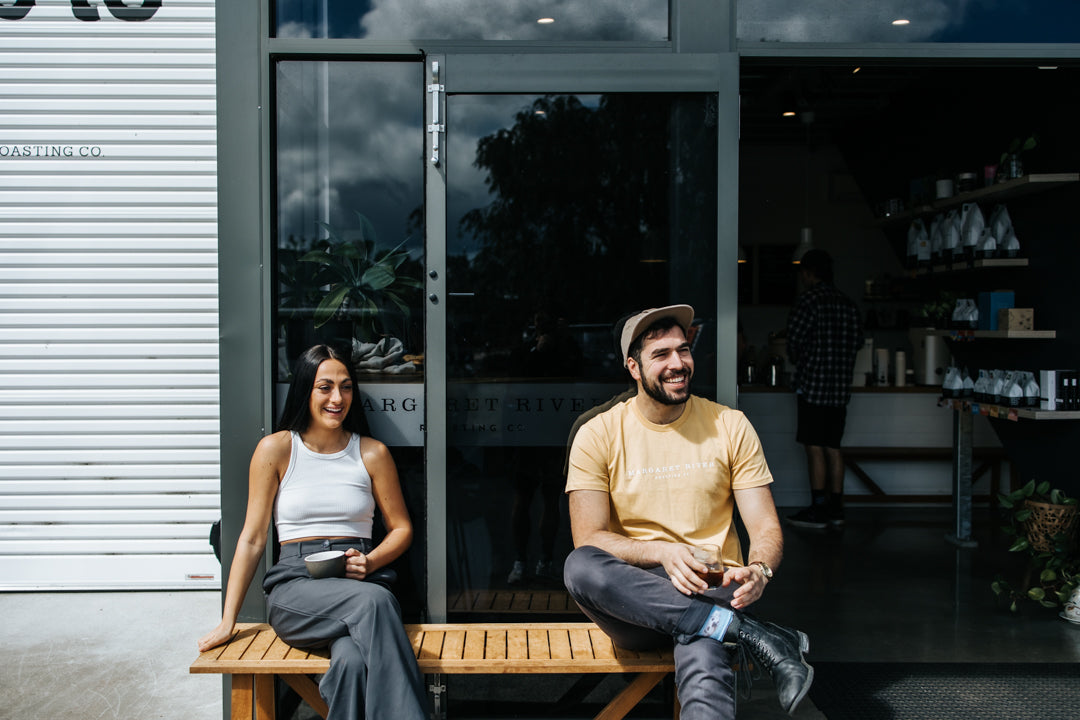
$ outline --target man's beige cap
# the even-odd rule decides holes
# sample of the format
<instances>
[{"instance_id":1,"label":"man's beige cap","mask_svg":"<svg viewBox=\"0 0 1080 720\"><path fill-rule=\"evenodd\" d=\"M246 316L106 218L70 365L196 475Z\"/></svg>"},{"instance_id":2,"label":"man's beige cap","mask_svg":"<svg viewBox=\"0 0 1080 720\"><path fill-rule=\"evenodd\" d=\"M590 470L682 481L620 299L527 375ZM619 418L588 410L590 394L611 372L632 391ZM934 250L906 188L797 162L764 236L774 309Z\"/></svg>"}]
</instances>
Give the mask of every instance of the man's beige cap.
<instances>
[{"instance_id":1,"label":"man's beige cap","mask_svg":"<svg viewBox=\"0 0 1080 720\"><path fill-rule=\"evenodd\" d=\"M621 338L621 348L625 368L629 354L629 349L634 340L652 324L658 320L667 317L672 317L686 333L694 320L694 310L691 306L684 304L678 304L663 307L644 310L639 313L628 318L623 327Z\"/></svg>"}]
</instances>

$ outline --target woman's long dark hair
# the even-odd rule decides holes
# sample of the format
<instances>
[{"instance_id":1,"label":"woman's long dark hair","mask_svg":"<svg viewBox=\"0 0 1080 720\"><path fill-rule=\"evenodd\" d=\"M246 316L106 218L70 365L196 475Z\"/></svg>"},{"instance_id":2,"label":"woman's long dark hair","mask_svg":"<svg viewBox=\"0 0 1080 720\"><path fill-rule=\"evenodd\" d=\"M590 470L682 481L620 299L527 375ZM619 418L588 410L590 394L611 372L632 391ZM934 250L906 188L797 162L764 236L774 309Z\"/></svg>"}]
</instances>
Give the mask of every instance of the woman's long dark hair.
<instances>
[{"instance_id":1,"label":"woman's long dark hair","mask_svg":"<svg viewBox=\"0 0 1080 720\"><path fill-rule=\"evenodd\" d=\"M361 435L369 435L368 425L362 409L359 405L357 392L358 384L354 369L348 357L330 345L320 344L310 348L300 355L295 365L292 378L277 429L303 432L308 428L311 419L310 398L318 369L322 362L331 359L339 361L345 366L354 389L353 402L343 422L344 430Z\"/></svg>"}]
</instances>

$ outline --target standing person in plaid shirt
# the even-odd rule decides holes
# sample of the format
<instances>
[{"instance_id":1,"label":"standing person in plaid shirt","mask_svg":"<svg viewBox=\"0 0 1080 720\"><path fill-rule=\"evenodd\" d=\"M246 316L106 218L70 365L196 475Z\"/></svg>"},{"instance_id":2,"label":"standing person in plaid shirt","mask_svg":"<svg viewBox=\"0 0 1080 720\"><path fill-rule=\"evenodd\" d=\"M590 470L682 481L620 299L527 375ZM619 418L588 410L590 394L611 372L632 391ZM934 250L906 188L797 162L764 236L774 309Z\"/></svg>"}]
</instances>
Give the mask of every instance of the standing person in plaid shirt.
<instances>
[{"instance_id":1,"label":"standing person in plaid shirt","mask_svg":"<svg viewBox=\"0 0 1080 720\"><path fill-rule=\"evenodd\" d=\"M802 256L799 273L807 290L799 296L789 318L787 329L787 354L795 364L794 385L797 394L798 412L796 441L804 445L807 457L812 500L811 506L787 518L796 527L823 529L829 526L840 527L844 524L843 497L844 464L840 446L844 430L856 352L863 343L863 333L858 309L852 300L836 288L833 282L833 262L828 253L814 248Z\"/></svg>"}]
</instances>

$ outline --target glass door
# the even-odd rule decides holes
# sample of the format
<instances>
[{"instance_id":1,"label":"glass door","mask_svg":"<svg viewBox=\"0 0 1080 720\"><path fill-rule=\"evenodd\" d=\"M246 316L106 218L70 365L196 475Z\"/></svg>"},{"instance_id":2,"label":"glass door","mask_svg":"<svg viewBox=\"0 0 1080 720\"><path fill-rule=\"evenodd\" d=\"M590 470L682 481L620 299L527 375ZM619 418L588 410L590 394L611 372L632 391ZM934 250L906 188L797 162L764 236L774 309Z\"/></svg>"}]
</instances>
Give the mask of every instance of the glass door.
<instances>
[{"instance_id":1,"label":"glass door","mask_svg":"<svg viewBox=\"0 0 1080 720\"><path fill-rule=\"evenodd\" d=\"M691 303L697 310L693 340L697 361L695 393L715 398L716 384L718 224L718 92L610 92L451 93L446 99L444 165L446 187L445 232L445 611L450 620L505 618L527 612L531 621L566 618L577 613L562 583L562 562L572 546L564 485L568 436L577 416L632 387L612 334L616 319L634 310L677 302Z\"/></svg>"},{"instance_id":2,"label":"glass door","mask_svg":"<svg viewBox=\"0 0 1080 720\"><path fill-rule=\"evenodd\" d=\"M277 345L274 361L275 407L282 408L294 360L307 348L317 343L337 344L351 358L360 381L355 403L364 413L372 435L387 444L394 456L416 533L412 551L396 564L400 582L396 589L405 615L413 619L421 618L427 592L424 567L426 553L424 439L424 314L422 278L425 266L423 80L422 62L282 60L275 65L274 92L276 107L273 150L275 259L277 271L273 323Z\"/></svg>"}]
</instances>

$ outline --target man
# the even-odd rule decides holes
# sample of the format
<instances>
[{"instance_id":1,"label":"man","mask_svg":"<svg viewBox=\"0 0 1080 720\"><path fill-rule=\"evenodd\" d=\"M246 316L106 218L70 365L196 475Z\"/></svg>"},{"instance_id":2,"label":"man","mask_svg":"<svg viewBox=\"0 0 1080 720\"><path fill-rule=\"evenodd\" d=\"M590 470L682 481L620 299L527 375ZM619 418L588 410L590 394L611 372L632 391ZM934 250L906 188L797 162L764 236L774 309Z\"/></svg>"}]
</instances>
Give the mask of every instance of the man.
<instances>
[{"instance_id":1,"label":"man","mask_svg":"<svg viewBox=\"0 0 1080 720\"><path fill-rule=\"evenodd\" d=\"M824 251L815 249L803 254L798 274L807 290L799 296L789 318L787 330L787 354L795 364L794 385L797 395L797 441L805 446L811 492L811 505L788 518L790 524L797 527L823 529L830 526L840 528L844 525L843 488L845 469L840 445L845 425L856 353L863 343L863 333L858 310L854 303L834 286L832 258Z\"/></svg>"},{"instance_id":2,"label":"man","mask_svg":"<svg viewBox=\"0 0 1080 720\"><path fill-rule=\"evenodd\" d=\"M635 396L592 418L580 428L572 446L567 484L574 549L568 557L563 570L567 588L583 611L621 646L636 650L674 643L676 682L684 720L734 718L735 706L732 642L744 644L773 677L781 704L790 714L809 690L814 672L802 656L810 647L805 633L760 621L744 611L761 596L782 558L782 533L768 484L772 481L757 435L742 413L690 394L694 363L685 334L695 313L689 305L676 305L639 312L624 323L620 350L638 391ZM725 572L720 585L711 589L702 578L708 567L694 557L692 545L720 545ZM732 517L737 504L751 542L746 566Z\"/></svg>"}]
</instances>

